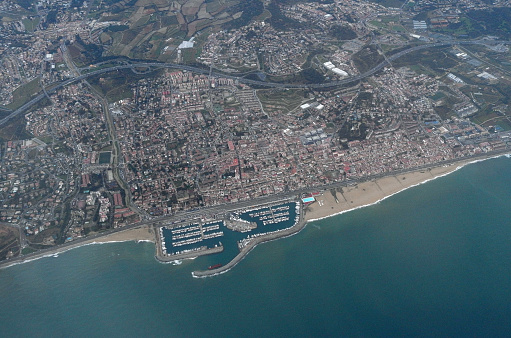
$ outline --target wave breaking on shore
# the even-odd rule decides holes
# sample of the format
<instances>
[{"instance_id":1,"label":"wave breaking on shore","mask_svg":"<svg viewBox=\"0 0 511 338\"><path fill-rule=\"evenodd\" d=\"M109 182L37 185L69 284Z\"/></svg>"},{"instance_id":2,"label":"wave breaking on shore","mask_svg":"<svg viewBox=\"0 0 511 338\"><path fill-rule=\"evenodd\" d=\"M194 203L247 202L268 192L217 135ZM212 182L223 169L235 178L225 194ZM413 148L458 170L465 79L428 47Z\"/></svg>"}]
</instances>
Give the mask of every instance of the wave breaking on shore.
<instances>
[{"instance_id":1,"label":"wave breaking on shore","mask_svg":"<svg viewBox=\"0 0 511 338\"><path fill-rule=\"evenodd\" d=\"M79 248L91 245L98 245L118 243L123 243L133 241L138 243L143 242L148 242L155 243L148 240L142 240L136 241L129 239L131 240L124 240L100 241L96 242L96 241L80 244L73 246L73 245L65 248L59 249L55 249L55 251L50 253L42 254L34 256L36 257L31 257L24 260L11 262L7 261L1 262L5 264L0 266L0 269L3 269L14 266L32 262L40 259L53 257L54 258L58 258L60 254Z\"/></svg>"},{"instance_id":2,"label":"wave breaking on shore","mask_svg":"<svg viewBox=\"0 0 511 338\"><path fill-rule=\"evenodd\" d=\"M402 192L409 189L422 185L439 178L444 177L453 173L457 171L470 164L481 162L492 159L503 157L511 158L511 154L502 154L491 157L480 159L478 159L459 165L454 169L450 171L425 180L421 182L411 185L400 190L383 197L374 202L358 206L345 210L334 213L333 214L308 220L307 219L306 224L333 217L356 210L378 204L384 200Z\"/></svg>"}]
</instances>

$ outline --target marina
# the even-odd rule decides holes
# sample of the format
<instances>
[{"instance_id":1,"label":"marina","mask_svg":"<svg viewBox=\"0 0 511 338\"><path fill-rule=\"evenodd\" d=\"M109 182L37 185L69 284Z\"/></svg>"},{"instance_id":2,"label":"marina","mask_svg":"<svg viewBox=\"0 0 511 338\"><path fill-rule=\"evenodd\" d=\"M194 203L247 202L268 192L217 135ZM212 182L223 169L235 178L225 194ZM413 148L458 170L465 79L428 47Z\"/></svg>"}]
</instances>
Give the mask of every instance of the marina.
<instances>
[{"instance_id":1,"label":"marina","mask_svg":"<svg viewBox=\"0 0 511 338\"><path fill-rule=\"evenodd\" d=\"M232 260L239 259L239 255L245 251L251 245L266 238L286 236L287 231L300 221L300 202L281 202L277 204L271 204L238 210L223 215L223 220L219 217L215 220L196 220L189 223L174 223L158 228L158 246L157 259L166 262L173 260L191 258L216 253L215 257L208 269L210 273L228 268Z\"/></svg>"},{"instance_id":2,"label":"marina","mask_svg":"<svg viewBox=\"0 0 511 338\"><path fill-rule=\"evenodd\" d=\"M172 227L172 225L159 228L159 234L161 249L161 256L176 258L175 256L183 255L184 254L188 255L194 252L199 253L206 250L220 247L223 245L218 239L224 236L224 232L219 229L224 226L223 221L214 221L214 222L186 224Z\"/></svg>"}]
</instances>

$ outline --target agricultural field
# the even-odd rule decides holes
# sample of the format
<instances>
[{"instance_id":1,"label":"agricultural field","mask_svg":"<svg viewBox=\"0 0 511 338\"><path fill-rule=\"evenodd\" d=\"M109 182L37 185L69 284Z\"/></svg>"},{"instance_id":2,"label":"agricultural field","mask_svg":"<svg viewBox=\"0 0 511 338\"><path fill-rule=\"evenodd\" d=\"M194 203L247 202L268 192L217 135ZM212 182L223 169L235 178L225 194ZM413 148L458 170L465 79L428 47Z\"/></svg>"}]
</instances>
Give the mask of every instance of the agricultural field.
<instances>
[{"instance_id":1,"label":"agricultural field","mask_svg":"<svg viewBox=\"0 0 511 338\"><path fill-rule=\"evenodd\" d=\"M118 22L118 23L102 30L99 35L101 43L105 45L108 55L119 55L134 58L168 61L175 59L177 48L182 42L196 36L200 32L208 32L220 29L221 26L239 17L240 13L235 13L233 9L239 4L240 0L181 0L177 1L163 0L138 0L133 4L122 1L110 7L102 7L100 21L105 22ZM200 46L194 46L196 51L187 53L187 62L192 63L200 50ZM98 12L93 15L98 16Z\"/></svg>"}]
</instances>

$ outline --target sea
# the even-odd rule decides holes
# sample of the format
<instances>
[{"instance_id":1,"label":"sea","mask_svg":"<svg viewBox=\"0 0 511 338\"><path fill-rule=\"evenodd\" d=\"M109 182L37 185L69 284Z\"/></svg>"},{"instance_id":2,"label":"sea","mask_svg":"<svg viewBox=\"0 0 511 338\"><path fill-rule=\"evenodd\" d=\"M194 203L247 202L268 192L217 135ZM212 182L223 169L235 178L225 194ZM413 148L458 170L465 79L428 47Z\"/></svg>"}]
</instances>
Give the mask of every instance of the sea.
<instances>
[{"instance_id":1,"label":"sea","mask_svg":"<svg viewBox=\"0 0 511 338\"><path fill-rule=\"evenodd\" d=\"M154 259L154 244L131 242L84 246L57 255L0 270L0 337L243 337L295 337L328 336L345 337L412 336L503 337L511 334L511 158L502 157L468 165L451 174L409 189L373 205L312 223L295 236L259 245L233 269L222 275L201 279L192 277L191 272L217 263L214 255L183 261L179 264L161 264Z\"/></svg>"}]
</instances>

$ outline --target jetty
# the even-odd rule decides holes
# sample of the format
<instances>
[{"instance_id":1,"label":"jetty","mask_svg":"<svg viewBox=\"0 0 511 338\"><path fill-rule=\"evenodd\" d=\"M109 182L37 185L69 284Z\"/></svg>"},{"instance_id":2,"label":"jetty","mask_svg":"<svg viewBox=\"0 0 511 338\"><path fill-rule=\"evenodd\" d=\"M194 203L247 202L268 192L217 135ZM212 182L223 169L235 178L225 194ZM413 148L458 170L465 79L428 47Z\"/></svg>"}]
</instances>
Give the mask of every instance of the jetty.
<instances>
[{"instance_id":1,"label":"jetty","mask_svg":"<svg viewBox=\"0 0 511 338\"><path fill-rule=\"evenodd\" d=\"M251 251L259 244L283 238L297 234L305 227L306 223L304 216L304 210L301 204L297 204L300 210L298 221L292 226L282 230L276 231L246 240L241 247L240 252L228 263L215 269L196 271L192 272L192 276L198 278L210 277L227 272L234 267Z\"/></svg>"}]
</instances>

